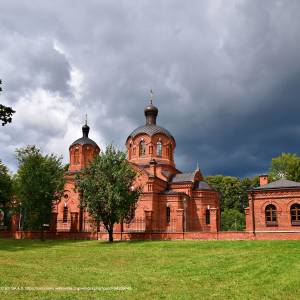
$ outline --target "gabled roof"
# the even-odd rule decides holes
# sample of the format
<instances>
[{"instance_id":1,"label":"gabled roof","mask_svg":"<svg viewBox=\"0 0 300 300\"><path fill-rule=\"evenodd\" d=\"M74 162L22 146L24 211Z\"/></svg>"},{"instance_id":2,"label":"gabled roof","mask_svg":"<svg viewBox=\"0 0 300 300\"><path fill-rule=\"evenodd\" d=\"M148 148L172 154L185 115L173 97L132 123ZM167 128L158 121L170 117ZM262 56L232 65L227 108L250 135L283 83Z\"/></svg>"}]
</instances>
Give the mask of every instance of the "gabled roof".
<instances>
[{"instance_id":1,"label":"gabled roof","mask_svg":"<svg viewBox=\"0 0 300 300\"><path fill-rule=\"evenodd\" d=\"M193 182L195 177L195 175L198 170L195 170L195 171L187 173L176 174L171 178L170 183L174 183L189 182Z\"/></svg>"},{"instance_id":2,"label":"gabled roof","mask_svg":"<svg viewBox=\"0 0 300 300\"><path fill-rule=\"evenodd\" d=\"M214 189L208 185L205 181L199 181L195 183L194 189L197 190L210 190L214 191Z\"/></svg>"},{"instance_id":3,"label":"gabled roof","mask_svg":"<svg viewBox=\"0 0 300 300\"><path fill-rule=\"evenodd\" d=\"M73 142L70 146L71 147L75 145L91 145L95 147L96 147L100 148L99 147L96 142L95 142L91 139L87 137L82 137Z\"/></svg>"},{"instance_id":4,"label":"gabled roof","mask_svg":"<svg viewBox=\"0 0 300 300\"><path fill-rule=\"evenodd\" d=\"M300 188L300 183L298 182L292 181L285 179L282 179L275 181L265 185L258 187L252 189L255 190L260 190L273 189L296 188Z\"/></svg>"}]
</instances>

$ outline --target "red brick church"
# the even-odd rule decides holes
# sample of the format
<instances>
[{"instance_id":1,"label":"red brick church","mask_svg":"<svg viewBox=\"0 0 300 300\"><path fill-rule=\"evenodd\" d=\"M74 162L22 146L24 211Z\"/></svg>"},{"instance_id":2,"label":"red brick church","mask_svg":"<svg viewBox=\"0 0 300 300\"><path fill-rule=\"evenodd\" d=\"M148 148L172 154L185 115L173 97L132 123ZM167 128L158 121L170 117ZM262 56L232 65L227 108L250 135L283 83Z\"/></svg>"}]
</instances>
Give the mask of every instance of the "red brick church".
<instances>
[{"instance_id":1,"label":"red brick church","mask_svg":"<svg viewBox=\"0 0 300 300\"><path fill-rule=\"evenodd\" d=\"M145 119L145 124L132 131L127 138L125 143L129 161L139 173L134 184L144 187L135 212L135 217L130 224L117 224L114 232L125 232L190 233L191 238L265 239L291 239L300 239L300 183L283 179L269 183L267 175L260 176L260 187L248 190L249 206L245 211L246 217L246 232L220 232L220 205L219 194L210 187L204 180L199 167L187 173L183 173L177 169L174 159L176 144L174 136L166 129L157 124L158 109L152 103L144 109ZM78 193L74 191L76 174L90 162L94 156L99 155L100 149L96 142L89 138L89 127L86 123L82 128L82 137L73 142L69 147L70 159L69 168L65 175L66 182L64 197L57 203L53 212L53 222L56 226L57 231L74 232L87 232L104 231L104 227L96 228L91 221L87 212L79 208L80 199Z\"/></svg>"},{"instance_id":2,"label":"red brick church","mask_svg":"<svg viewBox=\"0 0 300 300\"><path fill-rule=\"evenodd\" d=\"M118 224L115 230L129 232L139 231L176 232L190 231L217 232L220 228L220 213L219 194L210 187L204 180L199 167L187 173L183 173L177 169L174 159L176 144L174 136L166 129L157 124L158 109L150 103L144 110L146 123L132 131L126 139L126 147L128 155L128 159L138 171L139 175L136 179L136 184L143 186L143 191L138 202L134 220L129 224ZM79 195L74 190L75 175L88 164L92 158L100 153L100 149L96 142L89 138L89 127L86 123L82 128L83 136L72 143L69 148L70 158L70 164L65 176L66 180L65 193L63 197L56 205L54 213L57 217L57 230L68 231L88 231L94 229L87 213L79 208Z\"/></svg>"}]
</instances>

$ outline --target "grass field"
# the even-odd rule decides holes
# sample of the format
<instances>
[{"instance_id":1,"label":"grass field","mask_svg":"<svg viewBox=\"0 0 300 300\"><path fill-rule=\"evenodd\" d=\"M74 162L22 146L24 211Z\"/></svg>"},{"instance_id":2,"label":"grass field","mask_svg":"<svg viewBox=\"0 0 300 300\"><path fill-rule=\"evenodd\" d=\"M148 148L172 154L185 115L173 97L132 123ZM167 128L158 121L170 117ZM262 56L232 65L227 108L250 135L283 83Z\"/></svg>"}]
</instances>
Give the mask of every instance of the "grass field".
<instances>
[{"instance_id":1,"label":"grass field","mask_svg":"<svg viewBox=\"0 0 300 300\"><path fill-rule=\"evenodd\" d=\"M112 244L96 241L37 241L0 239L0 287L129 287L131 290L117 291L11 291L0 290L0 299L300 299L300 241L164 241L116 242Z\"/></svg>"}]
</instances>

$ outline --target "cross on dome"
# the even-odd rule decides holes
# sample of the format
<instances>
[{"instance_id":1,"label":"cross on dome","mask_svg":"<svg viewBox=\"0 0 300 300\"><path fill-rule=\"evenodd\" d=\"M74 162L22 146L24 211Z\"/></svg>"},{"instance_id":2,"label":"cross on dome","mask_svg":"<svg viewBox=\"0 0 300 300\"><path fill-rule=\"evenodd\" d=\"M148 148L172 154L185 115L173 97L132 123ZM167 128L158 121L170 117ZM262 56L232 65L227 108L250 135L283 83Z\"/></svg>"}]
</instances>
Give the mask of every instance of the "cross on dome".
<instances>
[{"instance_id":1,"label":"cross on dome","mask_svg":"<svg viewBox=\"0 0 300 300\"><path fill-rule=\"evenodd\" d=\"M153 105L153 102L152 104L154 95L152 88L150 91L150 105Z\"/></svg>"}]
</instances>

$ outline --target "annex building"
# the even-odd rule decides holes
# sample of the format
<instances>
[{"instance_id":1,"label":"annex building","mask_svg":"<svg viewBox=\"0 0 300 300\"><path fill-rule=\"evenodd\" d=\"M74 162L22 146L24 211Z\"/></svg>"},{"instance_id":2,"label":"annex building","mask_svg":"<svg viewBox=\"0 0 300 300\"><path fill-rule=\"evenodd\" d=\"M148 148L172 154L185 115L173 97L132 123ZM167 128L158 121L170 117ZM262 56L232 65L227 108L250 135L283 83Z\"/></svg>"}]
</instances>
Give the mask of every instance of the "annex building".
<instances>
[{"instance_id":1,"label":"annex building","mask_svg":"<svg viewBox=\"0 0 300 300\"><path fill-rule=\"evenodd\" d=\"M252 232L255 234L267 233L272 234L292 234L300 234L300 183L284 179L282 179L269 183L267 175L260 175L260 186L248 191L249 207L245 209L246 215L246 231Z\"/></svg>"}]
</instances>

